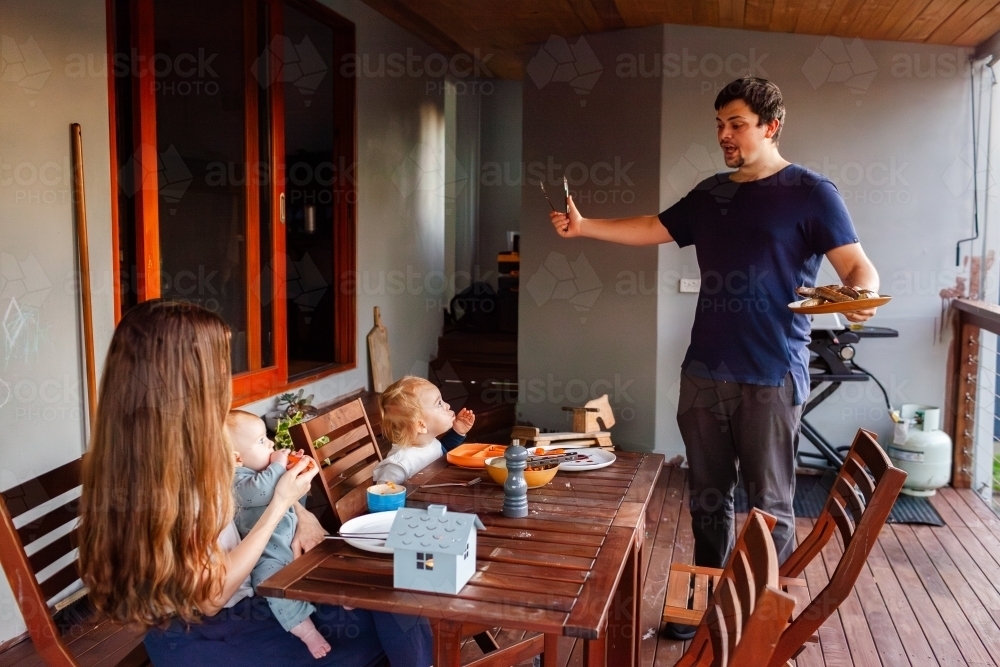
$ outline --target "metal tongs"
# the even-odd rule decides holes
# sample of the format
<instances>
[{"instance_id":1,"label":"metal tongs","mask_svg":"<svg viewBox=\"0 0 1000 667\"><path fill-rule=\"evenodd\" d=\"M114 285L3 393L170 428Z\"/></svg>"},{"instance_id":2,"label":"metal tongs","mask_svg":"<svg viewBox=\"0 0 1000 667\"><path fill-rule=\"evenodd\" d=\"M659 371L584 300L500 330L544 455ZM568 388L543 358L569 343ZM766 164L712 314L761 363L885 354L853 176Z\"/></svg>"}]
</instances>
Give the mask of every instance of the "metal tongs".
<instances>
[{"instance_id":1,"label":"metal tongs","mask_svg":"<svg viewBox=\"0 0 1000 667\"><path fill-rule=\"evenodd\" d=\"M563 179L564 195L564 205L565 209L564 213L568 215L569 196L568 183L567 177L564 175ZM549 204L551 209L555 212L559 212L553 204L546 191L543 180L539 180L539 184L544 196Z\"/></svg>"}]
</instances>

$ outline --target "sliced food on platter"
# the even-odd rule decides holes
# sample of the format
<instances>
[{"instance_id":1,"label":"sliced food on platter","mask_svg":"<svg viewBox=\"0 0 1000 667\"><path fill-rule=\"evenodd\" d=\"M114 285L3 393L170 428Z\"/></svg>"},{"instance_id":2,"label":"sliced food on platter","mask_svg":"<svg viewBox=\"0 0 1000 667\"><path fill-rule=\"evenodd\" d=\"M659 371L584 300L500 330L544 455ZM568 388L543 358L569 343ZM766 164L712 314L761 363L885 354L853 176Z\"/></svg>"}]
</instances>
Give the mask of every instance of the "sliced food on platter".
<instances>
[{"instance_id":1,"label":"sliced food on platter","mask_svg":"<svg viewBox=\"0 0 1000 667\"><path fill-rule=\"evenodd\" d=\"M616 455L612 452L599 448L593 448L589 449L580 449L574 450L574 453L583 455L587 457L581 460L564 462L559 465L559 470L573 472L578 471L595 470L609 466L616 461Z\"/></svg>"}]
</instances>

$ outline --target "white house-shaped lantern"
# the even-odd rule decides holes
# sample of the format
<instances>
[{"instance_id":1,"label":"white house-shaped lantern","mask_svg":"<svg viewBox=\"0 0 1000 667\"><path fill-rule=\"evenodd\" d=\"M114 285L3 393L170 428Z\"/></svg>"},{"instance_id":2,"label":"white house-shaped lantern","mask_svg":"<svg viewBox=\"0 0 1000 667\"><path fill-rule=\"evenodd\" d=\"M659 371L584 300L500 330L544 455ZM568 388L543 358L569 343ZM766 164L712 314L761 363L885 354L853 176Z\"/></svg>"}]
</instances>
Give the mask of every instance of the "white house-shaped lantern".
<instances>
[{"instance_id":1,"label":"white house-shaped lantern","mask_svg":"<svg viewBox=\"0 0 1000 667\"><path fill-rule=\"evenodd\" d=\"M394 587L399 588L456 595L476 571L476 530L486 528L475 514L448 513L445 505L430 505L427 509L403 508L398 510L385 544L394 550Z\"/></svg>"}]
</instances>

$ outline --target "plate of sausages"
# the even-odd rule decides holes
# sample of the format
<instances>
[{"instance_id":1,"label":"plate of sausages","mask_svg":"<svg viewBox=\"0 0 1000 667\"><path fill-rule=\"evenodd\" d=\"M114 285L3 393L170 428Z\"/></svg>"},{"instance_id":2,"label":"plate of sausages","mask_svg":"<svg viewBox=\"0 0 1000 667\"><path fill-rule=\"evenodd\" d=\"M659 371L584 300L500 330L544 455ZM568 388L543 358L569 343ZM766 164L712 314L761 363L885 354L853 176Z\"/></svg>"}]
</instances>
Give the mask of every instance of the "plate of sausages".
<instances>
[{"instance_id":1,"label":"plate of sausages","mask_svg":"<svg viewBox=\"0 0 1000 667\"><path fill-rule=\"evenodd\" d=\"M880 307L888 303L892 297L878 294L870 290L842 285L828 285L815 287L797 287L795 292L805 299L788 304L789 308L797 313L808 314L845 313Z\"/></svg>"}]
</instances>

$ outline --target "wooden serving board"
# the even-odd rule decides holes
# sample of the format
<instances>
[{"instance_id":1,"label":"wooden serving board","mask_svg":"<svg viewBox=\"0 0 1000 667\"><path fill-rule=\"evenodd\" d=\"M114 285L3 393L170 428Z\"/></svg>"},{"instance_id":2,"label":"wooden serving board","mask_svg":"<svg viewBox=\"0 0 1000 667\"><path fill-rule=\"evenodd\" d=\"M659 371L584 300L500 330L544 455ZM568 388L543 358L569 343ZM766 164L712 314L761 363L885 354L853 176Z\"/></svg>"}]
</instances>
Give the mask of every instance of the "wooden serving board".
<instances>
[{"instance_id":1,"label":"wooden serving board","mask_svg":"<svg viewBox=\"0 0 1000 667\"><path fill-rule=\"evenodd\" d=\"M389 353L388 332L382 323L379 306L374 306L374 319L375 325L367 335L367 340L369 350L374 393L382 393L393 381L392 370Z\"/></svg>"},{"instance_id":2,"label":"wooden serving board","mask_svg":"<svg viewBox=\"0 0 1000 667\"><path fill-rule=\"evenodd\" d=\"M609 431L602 431L591 433L567 432L541 433L536 427L515 426L510 438L522 440L526 448L554 445L562 447L598 447L609 450L614 450Z\"/></svg>"}]
</instances>

